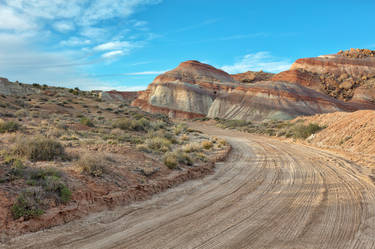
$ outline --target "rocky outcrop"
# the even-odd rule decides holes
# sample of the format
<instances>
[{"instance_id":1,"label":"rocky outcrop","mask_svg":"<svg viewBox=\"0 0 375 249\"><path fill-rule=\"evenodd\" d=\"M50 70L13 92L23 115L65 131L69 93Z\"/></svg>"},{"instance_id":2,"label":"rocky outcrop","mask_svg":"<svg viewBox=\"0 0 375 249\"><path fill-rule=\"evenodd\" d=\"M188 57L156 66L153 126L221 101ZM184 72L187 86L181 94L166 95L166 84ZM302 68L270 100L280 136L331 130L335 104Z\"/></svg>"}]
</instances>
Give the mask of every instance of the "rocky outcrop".
<instances>
[{"instance_id":1,"label":"rocky outcrop","mask_svg":"<svg viewBox=\"0 0 375 249\"><path fill-rule=\"evenodd\" d=\"M32 87L29 85L23 84L16 82L10 82L8 79L4 78L0 78L0 94L7 95L22 96L39 92L41 90Z\"/></svg>"},{"instance_id":2,"label":"rocky outcrop","mask_svg":"<svg viewBox=\"0 0 375 249\"><path fill-rule=\"evenodd\" d=\"M274 75L273 73L269 73L261 71L257 72L253 71L249 71L244 73L233 74L231 75L234 80L243 83L254 83L254 82L270 80Z\"/></svg>"},{"instance_id":3,"label":"rocky outcrop","mask_svg":"<svg viewBox=\"0 0 375 249\"><path fill-rule=\"evenodd\" d=\"M275 75L271 80L296 83L321 92L341 100L353 102L353 104L364 104L371 107L372 103L367 100L373 97L371 89L368 94L363 90L365 85L368 85L368 81L375 78L375 52L367 49L351 49L346 51L341 51L336 54L319 56L320 57L299 59L292 65L290 70ZM366 89L370 89L368 86Z\"/></svg>"},{"instance_id":4,"label":"rocky outcrop","mask_svg":"<svg viewBox=\"0 0 375 249\"><path fill-rule=\"evenodd\" d=\"M99 98L105 101L120 101L129 104L133 101L140 95L141 91L131 91L127 92L112 90L114 91L108 91L100 92L99 94Z\"/></svg>"},{"instance_id":5,"label":"rocky outcrop","mask_svg":"<svg viewBox=\"0 0 375 249\"><path fill-rule=\"evenodd\" d=\"M209 65L193 61L188 61L182 63L175 69L157 77L146 91L142 92L132 104L141 108L146 111L168 114L169 116L181 118L190 118L207 116L212 118L216 117L230 119L258 120L267 119L290 119L298 115L309 115L342 110L349 111L356 110L352 106L301 85L276 81L261 81L250 84L243 84L242 79L253 73L249 72L241 75L232 76ZM265 79L270 78L269 74L257 73Z\"/></svg>"}]
</instances>

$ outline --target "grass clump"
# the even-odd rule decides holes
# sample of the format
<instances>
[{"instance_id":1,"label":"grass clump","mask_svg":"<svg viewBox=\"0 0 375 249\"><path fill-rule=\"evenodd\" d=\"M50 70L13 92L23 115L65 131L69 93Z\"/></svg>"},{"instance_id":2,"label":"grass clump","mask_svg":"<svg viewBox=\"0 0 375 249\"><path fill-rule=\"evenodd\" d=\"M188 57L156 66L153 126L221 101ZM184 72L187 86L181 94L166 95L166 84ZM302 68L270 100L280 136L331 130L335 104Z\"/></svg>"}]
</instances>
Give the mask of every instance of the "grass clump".
<instances>
[{"instance_id":1,"label":"grass clump","mask_svg":"<svg viewBox=\"0 0 375 249\"><path fill-rule=\"evenodd\" d=\"M48 138L42 137L34 137L26 139L19 139L16 143L13 153L18 156L25 157L31 161L35 162L36 161L51 161L59 158L64 159L66 158L65 150L62 144L56 140Z\"/></svg>"},{"instance_id":2,"label":"grass clump","mask_svg":"<svg viewBox=\"0 0 375 249\"><path fill-rule=\"evenodd\" d=\"M78 160L77 165L81 171L82 172L95 177L102 177L106 170L104 157L100 156L91 154L85 154Z\"/></svg>"},{"instance_id":3,"label":"grass clump","mask_svg":"<svg viewBox=\"0 0 375 249\"><path fill-rule=\"evenodd\" d=\"M149 149L153 151L162 152L166 152L170 150L171 148L171 141L166 138L162 137L154 137L145 140L145 144L147 147Z\"/></svg>"},{"instance_id":4,"label":"grass clump","mask_svg":"<svg viewBox=\"0 0 375 249\"><path fill-rule=\"evenodd\" d=\"M311 123L307 125L300 124L296 124L294 128L293 129L293 137L303 139L305 139L314 134L325 128L320 126L317 124Z\"/></svg>"},{"instance_id":5,"label":"grass clump","mask_svg":"<svg viewBox=\"0 0 375 249\"><path fill-rule=\"evenodd\" d=\"M150 121L144 118L142 118L138 120L126 118L125 118L118 120L113 123L113 128L118 128L123 130L136 131L146 131L150 126Z\"/></svg>"},{"instance_id":6,"label":"grass clump","mask_svg":"<svg viewBox=\"0 0 375 249\"><path fill-rule=\"evenodd\" d=\"M89 127L93 127L95 126L91 119L90 119L87 117L83 117L80 119L80 123L83 125L85 125Z\"/></svg>"},{"instance_id":7,"label":"grass clump","mask_svg":"<svg viewBox=\"0 0 375 249\"><path fill-rule=\"evenodd\" d=\"M12 121L4 121L6 122L2 121L4 122L0 122L0 133L7 133L14 132L20 129L20 125L16 122Z\"/></svg>"},{"instance_id":8,"label":"grass clump","mask_svg":"<svg viewBox=\"0 0 375 249\"><path fill-rule=\"evenodd\" d=\"M202 151L202 146L198 143L191 143L184 145L182 148L183 151L187 153L198 152Z\"/></svg>"},{"instance_id":9,"label":"grass clump","mask_svg":"<svg viewBox=\"0 0 375 249\"><path fill-rule=\"evenodd\" d=\"M207 141L203 141L201 144L202 148L206 150L210 150L213 146L213 143L211 141L205 140Z\"/></svg>"},{"instance_id":10,"label":"grass clump","mask_svg":"<svg viewBox=\"0 0 375 249\"><path fill-rule=\"evenodd\" d=\"M175 169L177 168L179 164L192 165L193 165L193 161L190 156L186 153L182 151L178 150L179 151L170 152L166 153L164 157L164 163L167 167L171 169Z\"/></svg>"}]
</instances>

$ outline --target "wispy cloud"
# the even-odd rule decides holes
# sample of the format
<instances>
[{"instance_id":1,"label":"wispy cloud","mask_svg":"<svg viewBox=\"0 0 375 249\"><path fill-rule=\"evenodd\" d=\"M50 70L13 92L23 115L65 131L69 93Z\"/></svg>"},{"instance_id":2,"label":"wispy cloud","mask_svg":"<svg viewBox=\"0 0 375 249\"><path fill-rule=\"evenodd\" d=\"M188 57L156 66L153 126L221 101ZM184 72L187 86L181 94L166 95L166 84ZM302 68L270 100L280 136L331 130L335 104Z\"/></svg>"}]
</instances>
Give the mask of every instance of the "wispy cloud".
<instances>
[{"instance_id":1,"label":"wispy cloud","mask_svg":"<svg viewBox=\"0 0 375 249\"><path fill-rule=\"evenodd\" d=\"M37 82L51 84L55 83L67 85L79 83L88 86L93 86L94 79L84 75L96 63L112 62L114 58L128 55L135 49L143 47L148 38L148 33L143 28L147 26L147 22L138 20L131 20L130 16L143 6L158 4L162 0L83 0L79 1L53 0L0 0L0 60L1 76L30 83ZM125 40L124 35L130 32L137 35L134 39ZM119 19L126 27L119 31L118 24Z\"/></svg>"},{"instance_id":2,"label":"wispy cloud","mask_svg":"<svg viewBox=\"0 0 375 249\"><path fill-rule=\"evenodd\" d=\"M111 58L123 55L125 53L121 50L116 50L114 51L108 52L103 54L102 57L105 58Z\"/></svg>"},{"instance_id":3,"label":"wispy cloud","mask_svg":"<svg viewBox=\"0 0 375 249\"><path fill-rule=\"evenodd\" d=\"M262 51L264 52L259 52L251 54L248 54L244 56L232 65L226 65L221 67L221 69L231 74L240 73L248 71L257 71L262 70L268 72L272 72L276 73L287 70L289 69L292 63L287 59L284 59L273 56L271 53Z\"/></svg>"},{"instance_id":4,"label":"wispy cloud","mask_svg":"<svg viewBox=\"0 0 375 249\"><path fill-rule=\"evenodd\" d=\"M158 75L166 72L168 70L165 70L161 71L152 71L136 72L122 74L125 75L134 75L132 76L141 75Z\"/></svg>"}]
</instances>

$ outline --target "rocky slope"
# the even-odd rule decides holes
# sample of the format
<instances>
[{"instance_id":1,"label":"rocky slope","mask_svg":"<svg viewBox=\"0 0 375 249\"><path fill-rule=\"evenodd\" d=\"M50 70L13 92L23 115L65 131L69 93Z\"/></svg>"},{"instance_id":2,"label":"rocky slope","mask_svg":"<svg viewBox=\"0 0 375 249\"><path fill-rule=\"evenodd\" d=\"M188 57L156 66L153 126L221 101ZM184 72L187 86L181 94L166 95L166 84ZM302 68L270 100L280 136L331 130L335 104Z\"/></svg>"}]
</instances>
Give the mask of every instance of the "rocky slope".
<instances>
[{"instance_id":1,"label":"rocky slope","mask_svg":"<svg viewBox=\"0 0 375 249\"><path fill-rule=\"evenodd\" d=\"M35 88L34 88L29 85L23 84L16 82L10 82L8 79L4 78L0 78L0 94L7 95L22 96L28 94L38 93L39 91Z\"/></svg>"},{"instance_id":2,"label":"rocky slope","mask_svg":"<svg viewBox=\"0 0 375 249\"><path fill-rule=\"evenodd\" d=\"M375 108L374 82L375 80L375 52L367 49L352 49L345 51L341 51L336 54L319 56L320 57L298 59L291 67L288 71L282 72L274 76L271 80L278 81L282 81L300 84L338 99L351 102L361 108Z\"/></svg>"},{"instance_id":3,"label":"rocky slope","mask_svg":"<svg viewBox=\"0 0 375 249\"><path fill-rule=\"evenodd\" d=\"M159 76L151 83L146 91L142 92L132 104L150 112L155 112L167 114L172 117L187 118L201 117L205 116L232 119L259 120L268 118L289 119L299 115L309 115L342 110L351 111L356 109L347 104L301 85L283 82L267 81L273 74L258 72L249 72L232 76L223 71L197 61L187 61L182 63L176 68Z\"/></svg>"},{"instance_id":4,"label":"rocky slope","mask_svg":"<svg viewBox=\"0 0 375 249\"><path fill-rule=\"evenodd\" d=\"M274 75L273 73L269 73L261 71L257 72L251 71L250 71L243 73L233 74L231 75L233 79L239 82L244 83L252 83L260 81L263 81L271 79Z\"/></svg>"},{"instance_id":5,"label":"rocky slope","mask_svg":"<svg viewBox=\"0 0 375 249\"><path fill-rule=\"evenodd\" d=\"M100 99L104 100L105 101L121 101L129 104L133 101L140 95L141 91L135 91L123 92L114 90L112 91L108 91L100 92L99 95Z\"/></svg>"}]
</instances>

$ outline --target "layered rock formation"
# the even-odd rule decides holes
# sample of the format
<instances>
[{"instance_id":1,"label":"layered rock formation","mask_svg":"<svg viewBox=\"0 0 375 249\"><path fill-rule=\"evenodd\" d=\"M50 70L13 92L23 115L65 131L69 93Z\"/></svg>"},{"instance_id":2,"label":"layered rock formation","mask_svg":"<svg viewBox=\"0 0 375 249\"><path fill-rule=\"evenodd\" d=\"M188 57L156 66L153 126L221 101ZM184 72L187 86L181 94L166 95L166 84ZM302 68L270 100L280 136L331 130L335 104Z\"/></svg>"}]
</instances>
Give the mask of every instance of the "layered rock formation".
<instances>
[{"instance_id":1,"label":"layered rock formation","mask_svg":"<svg viewBox=\"0 0 375 249\"><path fill-rule=\"evenodd\" d=\"M110 91L100 92L99 97L101 99L105 101L121 101L126 103L129 104L132 102L140 95L141 91L133 91L125 92L113 90L114 91Z\"/></svg>"},{"instance_id":2,"label":"layered rock formation","mask_svg":"<svg viewBox=\"0 0 375 249\"><path fill-rule=\"evenodd\" d=\"M230 75L223 71L206 64L201 63L197 61L187 61L182 63L175 69L158 76L148 87L146 91L142 92L138 98L133 103L134 106L138 106L147 111L163 113L173 117L186 118L202 117L207 115L209 109L217 95L222 91L230 91L230 89L234 89L237 83Z\"/></svg>"},{"instance_id":3,"label":"layered rock formation","mask_svg":"<svg viewBox=\"0 0 375 249\"><path fill-rule=\"evenodd\" d=\"M271 80L296 83L324 93L338 99L351 102L354 104L364 105L368 107L373 107L373 100L374 95L372 90L371 83L375 78L375 52L367 49L351 49L346 51L341 51L336 54L320 56L320 57L299 59L292 65L290 70L275 75Z\"/></svg>"},{"instance_id":4,"label":"layered rock formation","mask_svg":"<svg viewBox=\"0 0 375 249\"><path fill-rule=\"evenodd\" d=\"M149 86L147 90L141 93L131 105L138 106L147 111L167 114L173 117L188 118L201 117L205 116L232 119L257 120L268 119L289 119L299 115L309 115L342 110L351 111L356 109L347 104L301 85L275 81L266 81L273 75L261 73L264 80L250 84L244 84L243 80L253 72L232 76L223 71L206 64L195 61L188 61L180 64L177 68L159 76Z\"/></svg>"}]
</instances>

